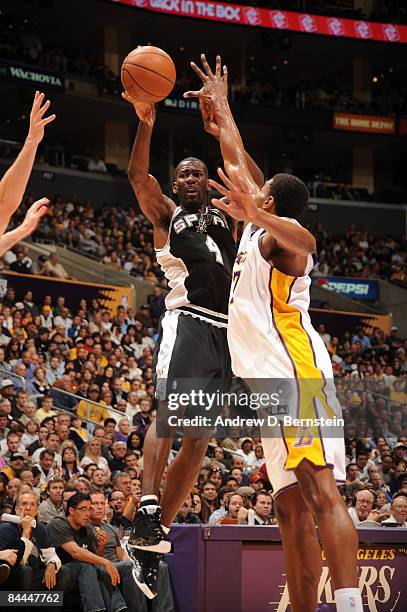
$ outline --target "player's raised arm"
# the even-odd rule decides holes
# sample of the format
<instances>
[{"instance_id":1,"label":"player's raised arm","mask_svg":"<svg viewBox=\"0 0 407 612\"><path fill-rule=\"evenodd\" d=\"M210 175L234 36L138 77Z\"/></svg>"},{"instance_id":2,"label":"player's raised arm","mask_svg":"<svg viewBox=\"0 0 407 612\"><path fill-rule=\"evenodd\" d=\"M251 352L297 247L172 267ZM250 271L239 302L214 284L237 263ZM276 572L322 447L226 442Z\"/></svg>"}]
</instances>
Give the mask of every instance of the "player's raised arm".
<instances>
[{"instance_id":1,"label":"player's raised arm","mask_svg":"<svg viewBox=\"0 0 407 612\"><path fill-rule=\"evenodd\" d=\"M222 70L220 55L216 57L216 66L215 73L213 73L203 53L201 59L204 69L204 73L194 62L190 62L192 67L196 73L202 80L203 86L201 90L193 92L186 92L186 97L199 97L206 98L211 102L219 131L219 141L226 171L228 174L238 169L240 175L252 192L258 190L258 184L251 174L248 161L241 136L233 118L229 105L227 95L227 69L224 65Z\"/></svg>"},{"instance_id":2,"label":"player's raised arm","mask_svg":"<svg viewBox=\"0 0 407 612\"><path fill-rule=\"evenodd\" d=\"M149 173L150 151L151 138L155 120L155 111L154 104L141 103L137 102L126 93L122 93L123 98L133 105L140 120L128 167L128 176L142 211L151 222L156 230L160 231L160 228L165 224L165 220L169 218L175 208L175 204L163 194L160 186L156 179Z\"/></svg>"},{"instance_id":3,"label":"player's raised arm","mask_svg":"<svg viewBox=\"0 0 407 612\"><path fill-rule=\"evenodd\" d=\"M44 137L44 127L55 119L55 114L44 116L50 106L50 101L48 100L44 103L44 94L36 91L30 115L30 122L29 131L23 147L14 163L6 172L0 182L0 236L4 233L11 217L19 206L23 197L33 166L38 146Z\"/></svg>"},{"instance_id":4,"label":"player's raised arm","mask_svg":"<svg viewBox=\"0 0 407 612\"><path fill-rule=\"evenodd\" d=\"M270 210L274 205L274 199L270 192L270 182L266 183L263 189L257 188L256 192L250 189L237 170L232 170L229 179L220 168L217 172L225 185L209 179L209 184L226 197L228 201L213 199L212 203L236 219L244 219L266 230L267 252L277 248L297 256L304 257L316 251L316 242L314 236L306 229L291 219L274 214L270 214ZM300 271L303 262L299 262Z\"/></svg>"},{"instance_id":5,"label":"player's raised arm","mask_svg":"<svg viewBox=\"0 0 407 612\"><path fill-rule=\"evenodd\" d=\"M199 96L199 105L204 126L205 131L219 141L219 128L213 106L210 98L203 96ZM245 149L245 155L249 170L254 180L258 186L262 186L264 183L264 175L253 159ZM189 94L194 92L186 92L183 97L190 97Z\"/></svg>"}]
</instances>

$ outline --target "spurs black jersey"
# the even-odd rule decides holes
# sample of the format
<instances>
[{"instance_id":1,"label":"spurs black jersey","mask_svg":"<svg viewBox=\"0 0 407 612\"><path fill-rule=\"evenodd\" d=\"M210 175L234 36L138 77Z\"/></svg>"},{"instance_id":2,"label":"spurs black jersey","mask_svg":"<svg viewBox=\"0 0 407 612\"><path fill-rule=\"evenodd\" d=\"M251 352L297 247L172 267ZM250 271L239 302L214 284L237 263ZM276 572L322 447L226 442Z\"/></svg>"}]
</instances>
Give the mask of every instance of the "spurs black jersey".
<instances>
[{"instance_id":1,"label":"spurs black jersey","mask_svg":"<svg viewBox=\"0 0 407 612\"><path fill-rule=\"evenodd\" d=\"M232 272L236 251L236 246L223 212L209 206L204 213L191 213L177 206L170 223L167 244L161 249L156 249L156 257L169 283L170 291L166 298L166 310L178 309L193 316L197 316L219 326L226 326Z\"/></svg>"}]
</instances>

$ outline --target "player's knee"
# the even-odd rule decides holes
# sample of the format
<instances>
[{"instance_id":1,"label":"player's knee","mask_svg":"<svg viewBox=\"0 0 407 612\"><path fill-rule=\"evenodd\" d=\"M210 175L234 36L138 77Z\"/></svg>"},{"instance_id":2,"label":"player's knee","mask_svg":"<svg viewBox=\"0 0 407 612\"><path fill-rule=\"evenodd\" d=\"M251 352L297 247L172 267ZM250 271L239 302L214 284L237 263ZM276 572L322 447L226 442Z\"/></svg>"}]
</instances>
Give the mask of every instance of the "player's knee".
<instances>
[{"instance_id":1,"label":"player's knee","mask_svg":"<svg viewBox=\"0 0 407 612\"><path fill-rule=\"evenodd\" d=\"M285 528L291 529L295 528L298 523L298 509L294 505L289 503L285 503L284 500L277 497L274 502L276 515L279 524L282 528L287 527Z\"/></svg>"}]
</instances>

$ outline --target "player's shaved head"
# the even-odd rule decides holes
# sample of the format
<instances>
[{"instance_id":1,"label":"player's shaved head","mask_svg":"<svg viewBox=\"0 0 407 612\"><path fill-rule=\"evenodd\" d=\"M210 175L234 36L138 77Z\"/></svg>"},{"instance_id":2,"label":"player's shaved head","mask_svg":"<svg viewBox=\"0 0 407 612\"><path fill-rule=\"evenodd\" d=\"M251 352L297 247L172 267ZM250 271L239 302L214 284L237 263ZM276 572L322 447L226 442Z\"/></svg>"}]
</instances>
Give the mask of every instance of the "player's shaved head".
<instances>
[{"instance_id":1,"label":"player's shaved head","mask_svg":"<svg viewBox=\"0 0 407 612\"><path fill-rule=\"evenodd\" d=\"M192 164L196 165L195 164L199 165L203 168L206 175L208 178L208 170L206 164L201 160L197 158L191 156L181 160L175 169L175 178L177 177L178 173L182 168L190 166Z\"/></svg>"}]
</instances>

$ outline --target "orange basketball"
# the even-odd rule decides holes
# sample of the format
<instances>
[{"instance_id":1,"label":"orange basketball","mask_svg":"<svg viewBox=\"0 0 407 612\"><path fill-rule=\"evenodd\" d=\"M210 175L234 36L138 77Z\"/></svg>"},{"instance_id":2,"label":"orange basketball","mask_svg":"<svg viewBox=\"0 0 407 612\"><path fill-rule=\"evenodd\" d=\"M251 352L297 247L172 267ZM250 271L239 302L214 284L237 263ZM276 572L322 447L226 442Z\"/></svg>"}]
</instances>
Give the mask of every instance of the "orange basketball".
<instances>
[{"instance_id":1,"label":"orange basketball","mask_svg":"<svg viewBox=\"0 0 407 612\"><path fill-rule=\"evenodd\" d=\"M121 78L123 86L128 93L132 97L137 101L147 103L155 103L167 97L174 87L176 79L176 71L175 66L171 58L165 51L153 46L140 46L129 53L123 62L121 69Z\"/></svg>"}]
</instances>

